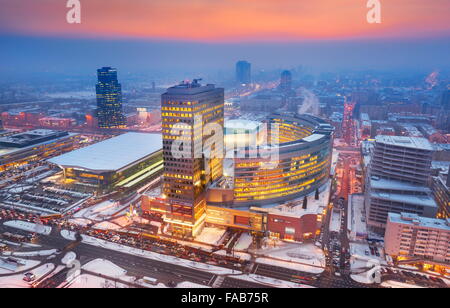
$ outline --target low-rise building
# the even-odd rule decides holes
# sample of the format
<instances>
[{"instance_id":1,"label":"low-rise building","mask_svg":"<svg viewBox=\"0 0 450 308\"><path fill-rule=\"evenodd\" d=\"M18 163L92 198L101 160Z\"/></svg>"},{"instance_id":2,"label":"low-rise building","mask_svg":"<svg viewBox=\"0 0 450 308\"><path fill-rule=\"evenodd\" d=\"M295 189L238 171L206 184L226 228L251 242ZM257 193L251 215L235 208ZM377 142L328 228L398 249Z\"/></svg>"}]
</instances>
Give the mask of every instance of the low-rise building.
<instances>
[{"instance_id":1,"label":"low-rise building","mask_svg":"<svg viewBox=\"0 0 450 308\"><path fill-rule=\"evenodd\" d=\"M398 214L394 213L390 213L388 218L385 236L385 253L401 261L406 261L426 263L434 262L446 266L450 266L450 219L443 220L439 219L421 217L417 215L405 213Z\"/></svg>"}]
</instances>

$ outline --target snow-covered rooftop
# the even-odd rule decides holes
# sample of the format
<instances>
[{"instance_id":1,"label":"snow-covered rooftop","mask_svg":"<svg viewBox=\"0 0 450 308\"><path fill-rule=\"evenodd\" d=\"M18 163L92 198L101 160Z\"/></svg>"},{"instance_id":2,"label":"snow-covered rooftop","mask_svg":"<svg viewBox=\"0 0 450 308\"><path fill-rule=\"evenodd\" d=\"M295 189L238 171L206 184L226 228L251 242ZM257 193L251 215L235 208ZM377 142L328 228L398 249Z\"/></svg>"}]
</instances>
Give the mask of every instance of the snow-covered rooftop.
<instances>
[{"instance_id":1,"label":"snow-covered rooftop","mask_svg":"<svg viewBox=\"0 0 450 308\"><path fill-rule=\"evenodd\" d=\"M392 222L397 223L412 225L429 228L433 228L443 230L450 231L450 219L445 220L441 219L429 218L419 216L415 214L405 213L397 214L393 213L389 213L388 220Z\"/></svg>"},{"instance_id":2,"label":"snow-covered rooftop","mask_svg":"<svg viewBox=\"0 0 450 308\"><path fill-rule=\"evenodd\" d=\"M376 143L382 143L390 145L416 149L433 151L433 147L429 141L427 139L423 138L416 137L398 136L380 135L376 136Z\"/></svg>"},{"instance_id":3,"label":"snow-covered rooftop","mask_svg":"<svg viewBox=\"0 0 450 308\"><path fill-rule=\"evenodd\" d=\"M49 160L49 162L60 166L77 168L96 171L117 171L162 149L162 136L158 134L138 133L130 132L95 144L90 146L67 153Z\"/></svg>"}]
</instances>

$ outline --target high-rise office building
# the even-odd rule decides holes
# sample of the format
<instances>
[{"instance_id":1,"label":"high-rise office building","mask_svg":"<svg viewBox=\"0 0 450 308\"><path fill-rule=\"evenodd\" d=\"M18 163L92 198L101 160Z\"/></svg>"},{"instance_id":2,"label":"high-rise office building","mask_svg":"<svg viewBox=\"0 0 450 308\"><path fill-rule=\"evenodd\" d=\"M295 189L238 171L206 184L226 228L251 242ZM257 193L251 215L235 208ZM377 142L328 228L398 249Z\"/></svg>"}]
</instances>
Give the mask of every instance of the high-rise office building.
<instances>
[{"instance_id":1,"label":"high-rise office building","mask_svg":"<svg viewBox=\"0 0 450 308\"><path fill-rule=\"evenodd\" d=\"M117 76L117 70L110 67L104 67L97 70L98 78L98 83L96 84L97 106L97 110L98 124L100 128L124 128L126 125L126 119L123 113L121 85L118 81Z\"/></svg>"},{"instance_id":2,"label":"high-rise office building","mask_svg":"<svg viewBox=\"0 0 450 308\"><path fill-rule=\"evenodd\" d=\"M281 73L281 77L279 89L282 91L290 91L292 88L292 74L290 71L286 70Z\"/></svg>"},{"instance_id":3,"label":"high-rise office building","mask_svg":"<svg viewBox=\"0 0 450 308\"><path fill-rule=\"evenodd\" d=\"M251 65L249 62L245 61L238 61L236 65L236 81L241 84L250 84L251 82Z\"/></svg>"},{"instance_id":4,"label":"high-rise office building","mask_svg":"<svg viewBox=\"0 0 450 308\"><path fill-rule=\"evenodd\" d=\"M433 148L427 139L421 138L380 135L376 137L374 151L373 149L366 185L366 204L368 219L368 226L373 230L380 233L384 232L389 213L410 213L428 217L435 217L438 207L429 188L431 172L431 164Z\"/></svg>"},{"instance_id":5,"label":"high-rise office building","mask_svg":"<svg viewBox=\"0 0 450 308\"><path fill-rule=\"evenodd\" d=\"M161 108L162 118L163 147L164 169L163 192L170 207L166 214L166 222L170 223L172 234L183 236L195 236L201 231L206 215L206 206L205 191L208 185L222 176L223 134L224 118L224 89L218 88L211 84L202 85L195 79L193 82L185 82L170 88L162 96ZM215 133L222 137L222 141L209 148L214 152L209 155L205 151L206 140L210 138L212 133L204 130L208 124L213 124L222 131ZM180 148L173 149L174 141L183 142L183 157L178 156L179 153L174 153Z\"/></svg>"}]
</instances>

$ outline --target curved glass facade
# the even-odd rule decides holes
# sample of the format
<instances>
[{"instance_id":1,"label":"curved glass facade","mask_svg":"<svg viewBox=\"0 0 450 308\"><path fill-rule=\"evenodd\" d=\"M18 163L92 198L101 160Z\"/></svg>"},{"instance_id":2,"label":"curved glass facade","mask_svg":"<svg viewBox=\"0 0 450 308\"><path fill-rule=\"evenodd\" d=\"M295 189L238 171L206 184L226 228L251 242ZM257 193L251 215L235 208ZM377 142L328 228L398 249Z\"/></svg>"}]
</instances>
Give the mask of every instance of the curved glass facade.
<instances>
[{"instance_id":1,"label":"curved glass facade","mask_svg":"<svg viewBox=\"0 0 450 308\"><path fill-rule=\"evenodd\" d=\"M234 206L249 205L261 205L275 203L289 200L311 192L321 186L329 177L331 158L333 131L332 127L319 118L307 115L299 116L274 116L268 119L269 123L279 124L279 155L276 161L269 161L265 158L247 158L252 156L247 154L245 158L234 158Z\"/></svg>"}]
</instances>

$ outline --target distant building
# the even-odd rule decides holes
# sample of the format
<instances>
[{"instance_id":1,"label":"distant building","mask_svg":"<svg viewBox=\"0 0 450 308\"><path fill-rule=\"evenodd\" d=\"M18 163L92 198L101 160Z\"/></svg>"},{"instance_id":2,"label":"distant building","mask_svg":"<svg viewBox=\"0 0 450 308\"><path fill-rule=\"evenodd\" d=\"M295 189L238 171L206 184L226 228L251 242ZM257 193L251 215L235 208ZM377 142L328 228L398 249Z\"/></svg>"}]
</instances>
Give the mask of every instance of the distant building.
<instances>
[{"instance_id":1,"label":"distant building","mask_svg":"<svg viewBox=\"0 0 450 308\"><path fill-rule=\"evenodd\" d=\"M290 71L286 70L281 73L281 77L279 89L284 92L288 92L288 91L292 90L292 74Z\"/></svg>"},{"instance_id":2,"label":"distant building","mask_svg":"<svg viewBox=\"0 0 450 308\"><path fill-rule=\"evenodd\" d=\"M441 105L444 110L449 111L450 111L450 89L448 89L442 93L441 101Z\"/></svg>"},{"instance_id":3,"label":"distant building","mask_svg":"<svg viewBox=\"0 0 450 308\"><path fill-rule=\"evenodd\" d=\"M79 135L71 133L59 131L55 131L43 129L39 129L21 133L17 133L0 138L0 172L8 168L23 165L31 161L43 160L52 156L64 153L73 149L74 143L78 142Z\"/></svg>"},{"instance_id":4,"label":"distant building","mask_svg":"<svg viewBox=\"0 0 450 308\"><path fill-rule=\"evenodd\" d=\"M425 264L450 266L450 219L443 220L430 218L419 217L418 215L403 213L400 214L390 213L387 222L385 238L385 253L395 258L400 262L405 261L411 261L417 263L421 262Z\"/></svg>"},{"instance_id":5,"label":"distant building","mask_svg":"<svg viewBox=\"0 0 450 308\"><path fill-rule=\"evenodd\" d=\"M236 65L236 81L241 84L249 84L252 82L251 75L251 65L249 62L245 61L238 61Z\"/></svg>"},{"instance_id":6,"label":"distant building","mask_svg":"<svg viewBox=\"0 0 450 308\"><path fill-rule=\"evenodd\" d=\"M50 117L45 117L39 119L40 126L47 128L58 128L67 129L76 126L76 120L71 118Z\"/></svg>"},{"instance_id":7,"label":"distant building","mask_svg":"<svg viewBox=\"0 0 450 308\"><path fill-rule=\"evenodd\" d=\"M388 136L377 136L372 154L366 187L366 207L368 215L368 227L375 231L383 234L389 213L411 213L427 217L435 217L437 212L437 205L428 186L430 183L433 148L429 141L423 138Z\"/></svg>"},{"instance_id":8,"label":"distant building","mask_svg":"<svg viewBox=\"0 0 450 308\"><path fill-rule=\"evenodd\" d=\"M97 102L97 113L99 128L124 128L126 125L126 119L123 113L122 102L122 96L121 85L118 81L117 76L117 70L110 67L104 67L97 70L98 76L98 82L96 86Z\"/></svg>"}]
</instances>

